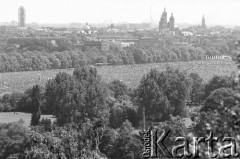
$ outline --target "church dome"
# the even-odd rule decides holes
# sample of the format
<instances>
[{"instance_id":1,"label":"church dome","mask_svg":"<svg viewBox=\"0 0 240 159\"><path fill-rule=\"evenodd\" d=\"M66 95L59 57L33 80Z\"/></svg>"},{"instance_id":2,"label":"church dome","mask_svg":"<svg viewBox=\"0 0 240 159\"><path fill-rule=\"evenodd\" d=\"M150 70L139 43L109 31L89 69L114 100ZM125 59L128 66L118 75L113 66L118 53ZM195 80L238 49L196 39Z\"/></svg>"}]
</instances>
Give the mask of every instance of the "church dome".
<instances>
[{"instance_id":1,"label":"church dome","mask_svg":"<svg viewBox=\"0 0 240 159\"><path fill-rule=\"evenodd\" d=\"M84 28L84 29L88 30L92 29L90 27L90 24L89 26L87 22Z\"/></svg>"}]
</instances>

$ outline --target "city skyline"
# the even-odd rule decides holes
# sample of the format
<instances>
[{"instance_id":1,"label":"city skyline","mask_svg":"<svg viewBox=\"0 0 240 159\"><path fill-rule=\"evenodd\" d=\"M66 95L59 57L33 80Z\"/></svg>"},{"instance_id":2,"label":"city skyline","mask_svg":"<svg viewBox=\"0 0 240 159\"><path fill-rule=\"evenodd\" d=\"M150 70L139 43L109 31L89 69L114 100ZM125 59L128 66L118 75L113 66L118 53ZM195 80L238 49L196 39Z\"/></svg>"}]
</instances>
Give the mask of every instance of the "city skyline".
<instances>
[{"instance_id":1,"label":"city skyline","mask_svg":"<svg viewBox=\"0 0 240 159\"><path fill-rule=\"evenodd\" d=\"M23 6L27 10L26 23L30 23L34 22L41 23L63 23L63 24L75 22L84 23L86 22L91 23L121 23L125 22L134 23L150 22L150 8L153 21L156 25L160 20L164 6L169 15L173 12L176 25L184 23L196 25L201 25L202 17L204 14L207 26L215 25L234 26L240 26L240 11L237 6L240 6L240 1L234 0L193 0L181 0L181 2L178 0L133 0L129 1L125 0L120 1L114 0L103 0L99 1L95 0L60 0L62 1L52 0L49 1L45 0L40 1L38 0L10 0L1 2L0 11L0 22L18 21L18 7Z\"/></svg>"}]
</instances>

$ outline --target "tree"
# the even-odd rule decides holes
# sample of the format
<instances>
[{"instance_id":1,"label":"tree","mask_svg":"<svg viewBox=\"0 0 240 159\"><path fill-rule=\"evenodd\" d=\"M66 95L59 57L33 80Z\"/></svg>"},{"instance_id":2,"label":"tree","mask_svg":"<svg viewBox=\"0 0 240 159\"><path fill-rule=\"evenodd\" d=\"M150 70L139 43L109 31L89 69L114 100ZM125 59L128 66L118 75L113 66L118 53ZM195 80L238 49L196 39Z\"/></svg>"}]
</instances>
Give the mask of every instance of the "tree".
<instances>
[{"instance_id":1,"label":"tree","mask_svg":"<svg viewBox=\"0 0 240 159\"><path fill-rule=\"evenodd\" d=\"M119 134L114 144L114 149L110 156L111 159L141 159L142 157L142 149L143 147L140 136L137 135L132 133L133 128L132 127L130 122L126 121L122 124L122 125L119 131Z\"/></svg>"},{"instance_id":2,"label":"tree","mask_svg":"<svg viewBox=\"0 0 240 159\"><path fill-rule=\"evenodd\" d=\"M23 159L33 159L54 158L63 158L61 159L73 158L90 159L101 158L105 159L105 155L96 150L94 146L95 142L94 137L94 132L93 125L89 123L86 123L78 130L70 126L66 127L56 127L50 132L42 132L37 129L29 132L27 135L25 142L25 151L20 154Z\"/></svg>"},{"instance_id":3,"label":"tree","mask_svg":"<svg viewBox=\"0 0 240 159\"><path fill-rule=\"evenodd\" d=\"M239 117L240 113L240 98L239 87L240 89L239 80L239 73L235 78L233 82L234 84L231 88L221 87L218 89L216 89L209 95L203 108L204 111L200 113L197 120L196 121L196 125L194 128L194 135L196 135L205 137L210 133L208 132L213 132L215 137L216 135L218 138L220 142L224 137L229 136L237 142L236 144L238 144L239 135L240 127L240 121ZM213 151L215 151L220 148L218 147L224 146L222 142L218 143L219 143L215 148ZM205 149L203 149L201 153L201 158L206 158L205 155L206 157ZM226 86L226 80L219 80L224 82L217 82L220 83L220 86ZM239 149L235 152L239 154ZM239 60L238 63L239 65ZM204 147L206 146L205 144ZM236 154L231 154L234 155Z\"/></svg>"},{"instance_id":4,"label":"tree","mask_svg":"<svg viewBox=\"0 0 240 159\"><path fill-rule=\"evenodd\" d=\"M134 58L134 60L137 64L141 64L149 62L148 61L147 55L143 49L132 47L134 48L129 48L132 49L132 53Z\"/></svg>"},{"instance_id":5,"label":"tree","mask_svg":"<svg viewBox=\"0 0 240 159\"><path fill-rule=\"evenodd\" d=\"M73 109L73 100L72 98L73 94L72 93L75 86L74 80L72 76L66 73L61 72L57 74L55 78L50 80L46 83L45 89L45 98L46 102L45 104L46 106L45 110L52 114L56 116L58 124L62 125L66 123L71 122L71 118L73 114L70 113Z\"/></svg>"},{"instance_id":6,"label":"tree","mask_svg":"<svg viewBox=\"0 0 240 159\"><path fill-rule=\"evenodd\" d=\"M205 98L206 98L210 95L212 91L216 90L216 89L224 87L229 88L232 86L232 82L230 77L224 76L214 76L205 86Z\"/></svg>"},{"instance_id":7,"label":"tree","mask_svg":"<svg viewBox=\"0 0 240 159\"><path fill-rule=\"evenodd\" d=\"M107 123L109 116L109 110L107 107L107 103L106 103L109 96L107 88L101 80L101 78L98 74L96 68L92 67L81 67L83 68L76 69L74 70L73 75L74 78L78 84L74 96L77 106L76 108L79 114L75 117L83 119L87 118L91 120L100 119L104 119ZM81 100L83 96L84 100Z\"/></svg>"},{"instance_id":8,"label":"tree","mask_svg":"<svg viewBox=\"0 0 240 159\"><path fill-rule=\"evenodd\" d=\"M10 97L11 99L10 94L4 94L2 97L1 102L4 103L9 103L10 101Z\"/></svg>"},{"instance_id":9,"label":"tree","mask_svg":"<svg viewBox=\"0 0 240 159\"><path fill-rule=\"evenodd\" d=\"M100 141L100 143L99 148L102 153L106 154L107 157L111 157L109 156L113 153L114 149L114 144L116 140L118 134L116 130L110 128L106 128Z\"/></svg>"},{"instance_id":10,"label":"tree","mask_svg":"<svg viewBox=\"0 0 240 159\"><path fill-rule=\"evenodd\" d=\"M46 108L53 112L57 119L59 125L64 125L64 124L72 122L80 124L84 122L87 118L92 121L103 118L107 123L108 119L109 111L107 107L107 98L109 97L106 86L102 82L95 68L86 67L82 67L74 70L73 75L70 75L66 73L60 73L53 79L48 81L46 85L46 90L45 94L46 102Z\"/></svg>"},{"instance_id":11,"label":"tree","mask_svg":"<svg viewBox=\"0 0 240 159\"><path fill-rule=\"evenodd\" d=\"M234 91L230 88L221 88L214 90L208 97L205 102L203 108L200 110L205 112L209 111L213 111L216 110L220 112L225 110L220 110L222 109L221 104L223 104L228 107L231 107L235 105L234 95Z\"/></svg>"},{"instance_id":12,"label":"tree","mask_svg":"<svg viewBox=\"0 0 240 159\"><path fill-rule=\"evenodd\" d=\"M45 131L51 132L52 128L52 124L51 120L46 118L47 119L43 118L42 119L39 123L39 125L43 127L44 128L44 132Z\"/></svg>"},{"instance_id":13,"label":"tree","mask_svg":"<svg viewBox=\"0 0 240 159\"><path fill-rule=\"evenodd\" d=\"M113 80L109 85L109 89L113 91L114 93L114 98L118 98L120 96L127 95L129 91L129 90L126 84L119 80Z\"/></svg>"},{"instance_id":14,"label":"tree","mask_svg":"<svg viewBox=\"0 0 240 159\"><path fill-rule=\"evenodd\" d=\"M33 108L31 104L31 100L32 88L30 88L26 90L25 91L22 97L19 101L17 105L17 110L21 112L25 112L32 113Z\"/></svg>"},{"instance_id":15,"label":"tree","mask_svg":"<svg viewBox=\"0 0 240 159\"><path fill-rule=\"evenodd\" d=\"M115 129L120 127L125 120L127 119L127 115L123 108L119 107L121 106L116 106L112 108L111 107L110 114L110 127L115 128Z\"/></svg>"},{"instance_id":16,"label":"tree","mask_svg":"<svg viewBox=\"0 0 240 159\"><path fill-rule=\"evenodd\" d=\"M10 103L13 110L16 111L18 108L18 102L23 98L24 94L22 93L15 92L11 94L10 99Z\"/></svg>"},{"instance_id":17,"label":"tree","mask_svg":"<svg viewBox=\"0 0 240 159\"><path fill-rule=\"evenodd\" d=\"M204 94L203 89L204 89L203 84L203 79L196 73L190 73L190 77L192 80L192 86L190 94L190 101L194 103L200 103L202 100Z\"/></svg>"},{"instance_id":18,"label":"tree","mask_svg":"<svg viewBox=\"0 0 240 159\"><path fill-rule=\"evenodd\" d=\"M185 107L186 101L189 97L189 94L191 85L191 81L188 76L183 72L178 71L180 70L175 70L171 68L167 68L167 70L161 73L156 70L152 70L146 75L144 75L142 79L138 88L138 101L140 105L140 111L145 108L145 113L147 118L152 121L161 121L168 120L171 114L174 116L178 115L183 116L185 115Z\"/></svg>"},{"instance_id":19,"label":"tree","mask_svg":"<svg viewBox=\"0 0 240 159\"><path fill-rule=\"evenodd\" d=\"M8 155L19 153L23 153L26 147L24 146L26 146L24 142L26 139L28 131L26 127L23 126L24 122L20 120L20 121L13 123L4 124L0 124L0 146L0 158L6 158L10 156Z\"/></svg>"},{"instance_id":20,"label":"tree","mask_svg":"<svg viewBox=\"0 0 240 159\"><path fill-rule=\"evenodd\" d=\"M32 112L31 121L31 125L34 126L38 125L39 123L39 121L41 117L41 112L40 105L41 107L41 102L40 87L38 85L34 85L36 86L33 86L31 97L31 104L33 108Z\"/></svg>"},{"instance_id":21,"label":"tree","mask_svg":"<svg viewBox=\"0 0 240 159\"><path fill-rule=\"evenodd\" d=\"M107 61L107 59L105 57L101 56L99 58L98 56L95 60L95 63L106 63Z\"/></svg>"}]
</instances>

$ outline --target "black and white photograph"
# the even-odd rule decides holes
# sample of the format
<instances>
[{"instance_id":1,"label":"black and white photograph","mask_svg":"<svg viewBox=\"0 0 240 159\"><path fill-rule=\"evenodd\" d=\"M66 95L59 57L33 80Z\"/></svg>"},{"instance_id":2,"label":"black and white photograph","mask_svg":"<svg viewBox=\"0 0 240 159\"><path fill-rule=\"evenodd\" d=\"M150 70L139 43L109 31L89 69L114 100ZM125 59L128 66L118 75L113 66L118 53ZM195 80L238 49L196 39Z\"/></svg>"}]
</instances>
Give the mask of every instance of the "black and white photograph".
<instances>
[{"instance_id":1,"label":"black and white photograph","mask_svg":"<svg viewBox=\"0 0 240 159\"><path fill-rule=\"evenodd\" d=\"M240 159L240 0L0 0L0 159L173 159L178 158L221 159L225 158L234 159Z\"/></svg>"}]
</instances>

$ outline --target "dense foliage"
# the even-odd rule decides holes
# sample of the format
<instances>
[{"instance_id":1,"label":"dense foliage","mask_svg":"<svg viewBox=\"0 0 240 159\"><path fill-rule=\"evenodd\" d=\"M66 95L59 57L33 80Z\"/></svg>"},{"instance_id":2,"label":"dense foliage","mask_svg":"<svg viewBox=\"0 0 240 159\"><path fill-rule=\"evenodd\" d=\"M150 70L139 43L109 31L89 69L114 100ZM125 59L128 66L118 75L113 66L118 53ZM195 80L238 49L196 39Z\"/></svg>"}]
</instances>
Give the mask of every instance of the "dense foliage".
<instances>
[{"instance_id":1,"label":"dense foliage","mask_svg":"<svg viewBox=\"0 0 240 159\"><path fill-rule=\"evenodd\" d=\"M122 81L115 80L107 84L103 82L94 67L81 67L74 70L72 75L60 72L53 79L49 79L44 88L37 85L27 90L23 93L15 93L4 95L1 99L1 106L7 110L20 111L32 113L32 127L28 128L24 127L22 122L5 124L0 124L0 157L5 158L11 154L15 154L22 158L33 158L37 159L48 158L64 158L68 159L75 158L91 159L95 158L128 159L141 159L143 146L141 138L140 125L142 118L142 111L145 107L145 115L148 122L158 123L158 127L162 129L171 129L172 136L166 144L169 147L174 144L175 137L180 136L188 137L199 136L204 136L208 135L210 130L214 132L215 136L222 137L227 135L238 139L239 125L239 101L239 88L236 88L232 78L216 76L206 83L196 73L188 74L177 69L169 68L162 72L155 69L144 75L138 88L134 90L129 89ZM40 120L41 113L53 114L56 120L53 124L50 119L44 119ZM185 117L190 117L194 122L190 130L186 125L183 119ZM201 155L205 158L209 157L204 152L207 145L201 148ZM187 107L187 101L194 103L191 107Z\"/></svg>"},{"instance_id":2,"label":"dense foliage","mask_svg":"<svg viewBox=\"0 0 240 159\"><path fill-rule=\"evenodd\" d=\"M163 72L159 72L156 70L152 70L146 75L142 79L140 84L138 88L138 101L142 109L145 107L146 118L151 121L164 121L170 119L170 115L176 116L179 115L183 117L185 116L185 111L186 101L189 97L190 90L191 86L191 81L189 77L184 73L179 71L180 70L175 70L171 68L167 68L167 70Z\"/></svg>"},{"instance_id":3,"label":"dense foliage","mask_svg":"<svg viewBox=\"0 0 240 159\"><path fill-rule=\"evenodd\" d=\"M31 121L31 125L34 126L38 125L39 123L40 118L41 114L41 98L40 89L38 85L37 85L33 87L31 97L31 106L33 107L32 112Z\"/></svg>"},{"instance_id":4,"label":"dense foliage","mask_svg":"<svg viewBox=\"0 0 240 159\"><path fill-rule=\"evenodd\" d=\"M0 158L6 158L11 154L21 153L24 151L25 147L24 141L25 141L27 134L27 130L23 125L23 121L20 121L16 123L0 124Z\"/></svg>"},{"instance_id":5,"label":"dense foliage","mask_svg":"<svg viewBox=\"0 0 240 159\"><path fill-rule=\"evenodd\" d=\"M86 68L88 67L84 67L80 69L75 69L72 76L68 74L64 73L59 73L56 78L48 81L46 85L45 100L46 98L46 106L49 111L56 116L58 124L62 125L69 122L82 123L85 119L89 119L92 121L97 120L101 118L104 122L108 122L108 117L109 111L107 107L108 92L101 79L97 73L96 69L92 67Z\"/></svg>"},{"instance_id":6,"label":"dense foliage","mask_svg":"<svg viewBox=\"0 0 240 159\"><path fill-rule=\"evenodd\" d=\"M121 49L118 43L110 43L109 51L101 51L100 48L94 47L83 46L80 48L76 48L66 39L56 38L54 44L50 41L52 40L31 38L15 38L10 39L6 42L1 42L0 53L0 72L32 71L33 70L59 69L70 68L75 68L87 64L106 63L114 65L131 64L158 63L167 62L184 61L201 60L205 59L205 56L226 55L235 56L239 51L234 45L234 40L229 41L223 38L216 37L206 37L192 40L192 44L184 44L184 38L174 37L171 39L167 38L162 38L157 45L139 45L137 44Z\"/></svg>"}]
</instances>

